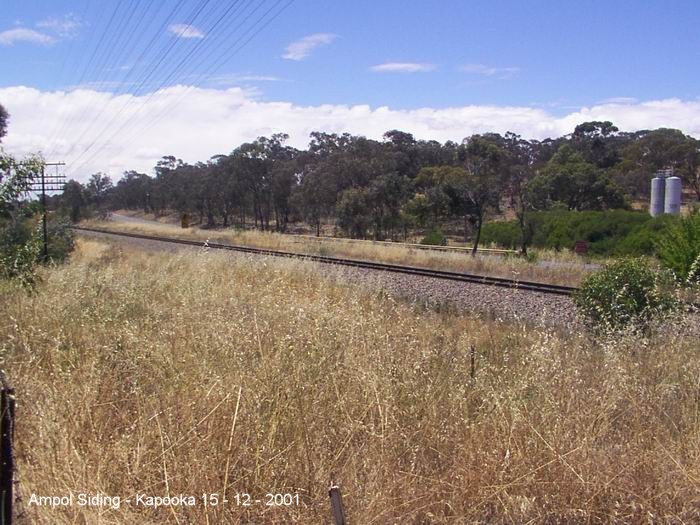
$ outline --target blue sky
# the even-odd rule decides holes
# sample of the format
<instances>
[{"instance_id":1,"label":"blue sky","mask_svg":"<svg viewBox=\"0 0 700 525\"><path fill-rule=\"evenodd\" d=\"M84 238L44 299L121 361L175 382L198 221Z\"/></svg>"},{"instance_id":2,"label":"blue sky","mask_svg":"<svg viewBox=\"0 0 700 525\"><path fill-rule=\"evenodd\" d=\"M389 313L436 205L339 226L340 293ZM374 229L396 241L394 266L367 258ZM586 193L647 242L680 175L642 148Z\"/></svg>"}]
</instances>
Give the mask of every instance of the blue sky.
<instances>
[{"instance_id":1,"label":"blue sky","mask_svg":"<svg viewBox=\"0 0 700 525\"><path fill-rule=\"evenodd\" d=\"M222 127L231 140L254 138L255 133L280 130L286 120L300 118L299 133L328 124L328 131L348 131L377 135L377 125L402 125L423 138L446 139L440 129L462 129L454 119L473 119L473 113L432 115L426 125L426 112L457 108L479 108L478 120L484 127L463 125L464 133L511 128L533 137L562 130L584 114L615 116L629 127L664 125L680 127L689 133L700 133L700 122L680 120L699 100L700 3L688 1L491 2L366 0L343 1L296 0L271 20L288 0L241 0L235 3L218 0L36 0L29 2L5 2L0 13L0 99L13 118L5 146L18 151L58 149L57 153L69 158L90 145L90 140L70 144L61 130L61 119L84 130L70 136L86 135L103 138L98 124L87 122L90 117L107 123L123 118L116 101L110 119L105 116L108 100L98 94L132 95L143 116L158 103L152 91L177 85L191 86L201 98L196 103L261 110L259 114L232 112L230 118L244 119L250 129L240 136ZM55 120L58 138L43 133L35 110L38 104L48 108L43 120ZM365 127L349 123L361 113L376 124ZM123 135L115 129L103 147L115 151L112 135ZM91 95L76 96L77 87L93 91ZM672 112L659 107L669 101L676 101ZM120 166L129 160L122 154L111 166ZM489 128L488 108L498 123ZM385 106L393 112L387 118L379 109ZM255 32L254 21L268 24ZM547 127L538 126L537 120L551 120ZM527 113L526 108L538 108L544 113ZM81 113L76 107L95 101ZM18 86L31 87L32 91L17 91ZM288 104L283 113L275 103Z\"/></svg>"},{"instance_id":2,"label":"blue sky","mask_svg":"<svg viewBox=\"0 0 700 525\"><path fill-rule=\"evenodd\" d=\"M700 70L697 66L700 38L700 2L659 1L563 2L370 1L334 2L314 0L297 0L240 52L218 68L214 85L242 83L257 86L265 100L287 100L297 104L366 104L401 108L444 107L469 104L574 106L589 105L611 98L659 99L671 97L692 98L699 96ZM63 89L79 83L81 70L101 37L126 39L125 34L103 33L115 0L89 1L48 1L8 2L0 15L0 31L23 26L54 36L50 28L36 24L72 15L79 25L71 35L49 46L22 42L0 48L1 86L26 85L46 90ZM337 35L329 44L317 46L303 61L281 59L286 45L307 35L322 33ZM127 27L142 33L128 42L137 50L146 45L164 18L154 18L146 24L141 18L149 13L146 1L141 1ZM122 81L129 63L117 63L117 53L106 55L103 70L90 70L83 82ZM426 73L373 72L370 67L389 62L430 64L435 67ZM193 80L186 73L208 72L207 68L194 68L174 77L169 84ZM173 59L183 56L199 41L174 49ZM198 3L187 0L180 12L184 15L196 8ZM208 5L193 25L204 29ZM161 4L161 16L178 3L172 0ZM250 80L255 77L273 77L281 80ZM483 67L460 71L462 65ZM145 63L133 73L142 74Z\"/></svg>"}]
</instances>

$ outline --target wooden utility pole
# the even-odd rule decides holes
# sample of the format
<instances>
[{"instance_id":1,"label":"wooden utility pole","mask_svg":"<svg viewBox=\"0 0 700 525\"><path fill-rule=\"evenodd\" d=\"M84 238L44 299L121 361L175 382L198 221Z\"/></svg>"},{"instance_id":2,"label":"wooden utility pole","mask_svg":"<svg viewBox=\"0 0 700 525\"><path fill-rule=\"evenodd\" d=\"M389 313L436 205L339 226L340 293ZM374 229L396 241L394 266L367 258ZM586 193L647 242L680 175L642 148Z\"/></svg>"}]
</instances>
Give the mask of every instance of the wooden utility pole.
<instances>
[{"instance_id":1,"label":"wooden utility pole","mask_svg":"<svg viewBox=\"0 0 700 525\"><path fill-rule=\"evenodd\" d=\"M45 171L45 166L64 166L65 162L53 162L49 163L43 163L41 169L41 173L39 174L40 180L31 180L29 183L29 190L40 194L40 199L42 210L42 221L43 241L42 260L47 261L49 256L48 245L48 234L46 193L52 191L62 191L65 184L65 175L57 173L53 175L47 175Z\"/></svg>"},{"instance_id":2,"label":"wooden utility pole","mask_svg":"<svg viewBox=\"0 0 700 525\"><path fill-rule=\"evenodd\" d=\"M48 240L47 219L46 196L45 171L45 167L46 166L42 165L41 178L41 201L42 207L43 239L43 259L44 261L48 260Z\"/></svg>"}]
</instances>

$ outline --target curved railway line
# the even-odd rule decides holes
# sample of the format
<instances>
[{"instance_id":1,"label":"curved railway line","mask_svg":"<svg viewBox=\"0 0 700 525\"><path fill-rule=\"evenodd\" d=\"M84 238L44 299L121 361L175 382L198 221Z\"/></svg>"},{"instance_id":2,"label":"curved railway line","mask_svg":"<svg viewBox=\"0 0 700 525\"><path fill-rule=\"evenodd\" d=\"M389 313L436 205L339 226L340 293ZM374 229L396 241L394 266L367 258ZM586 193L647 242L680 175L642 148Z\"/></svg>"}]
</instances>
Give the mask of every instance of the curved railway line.
<instances>
[{"instance_id":1,"label":"curved railway line","mask_svg":"<svg viewBox=\"0 0 700 525\"><path fill-rule=\"evenodd\" d=\"M158 236L122 232L93 228L73 226L75 230L175 244L198 247L204 247L253 254L302 259L321 263L412 275L455 281L480 284L564 296L571 296L578 288L566 286L479 275L386 263L291 252L237 245L224 244Z\"/></svg>"}]
</instances>

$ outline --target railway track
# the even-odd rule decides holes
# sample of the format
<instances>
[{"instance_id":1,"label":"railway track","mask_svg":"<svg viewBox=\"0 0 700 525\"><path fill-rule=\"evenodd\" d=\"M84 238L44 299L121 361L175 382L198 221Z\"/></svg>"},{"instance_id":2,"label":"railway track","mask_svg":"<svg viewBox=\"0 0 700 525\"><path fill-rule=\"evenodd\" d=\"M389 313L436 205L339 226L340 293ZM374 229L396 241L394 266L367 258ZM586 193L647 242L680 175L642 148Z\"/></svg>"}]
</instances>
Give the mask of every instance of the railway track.
<instances>
[{"instance_id":1,"label":"railway track","mask_svg":"<svg viewBox=\"0 0 700 525\"><path fill-rule=\"evenodd\" d=\"M290 252L237 245L224 244L123 232L118 232L102 229L73 226L73 230L90 232L153 241L197 247L204 247L246 253L279 257L296 258L328 264L375 270L434 278L439 279L487 285L549 294L569 296L578 289L573 287L487 276L384 263L309 254Z\"/></svg>"},{"instance_id":2,"label":"railway track","mask_svg":"<svg viewBox=\"0 0 700 525\"><path fill-rule=\"evenodd\" d=\"M321 237L309 235L293 234L295 238L305 239L312 242L358 243L370 244L382 246L403 247L418 250L433 251L450 252L470 254L472 251L472 247L450 246L428 245L413 243L386 241L353 239L333 237ZM477 253L481 255L488 255L511 256L520 257L521 253L517 250L485 248L478 248Z\"/></svg>"}]
</instances>

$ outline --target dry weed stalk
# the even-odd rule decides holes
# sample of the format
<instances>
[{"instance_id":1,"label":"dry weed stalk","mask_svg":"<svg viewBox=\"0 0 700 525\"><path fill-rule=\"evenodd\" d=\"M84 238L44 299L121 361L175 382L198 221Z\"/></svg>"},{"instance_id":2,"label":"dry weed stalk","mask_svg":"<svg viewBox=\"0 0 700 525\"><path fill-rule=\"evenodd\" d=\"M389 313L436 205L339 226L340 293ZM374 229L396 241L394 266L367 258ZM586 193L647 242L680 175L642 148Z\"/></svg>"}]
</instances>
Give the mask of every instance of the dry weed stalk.
<instances>
[{"instance_id":1,"label":"dry weed stalk","mask_svg":"<svg viewBox=\"0 0 700 525\"><path fill-rule=\"evenodd\" d=\"M323 523L330 518L326 487L331 476L342 487L345 508L352 523L594 523L699 522L700 434L698 386L700 347L672 332L651 340L625 338L603 343L416 309L392 299L322 280L304 262L271 259L263 266L258 258L233 264L226 256L146 253L83 239L71 264L50 270L35 296L3 283L0 315L5 326L0 337L3 363L18 390L17 440L20 483L28 523ZM125 497L139 493L162 495L227 492L228 505L152 509L123 504L119 509L27 507L29 494L100 493ZM262 497L268 492L299 492L302 505L277 508L255 505L244 508L231 503L238 491ZM472 343L478 351L478 368L472 381L469 350Z\"/></svg>"}]
</instances>

